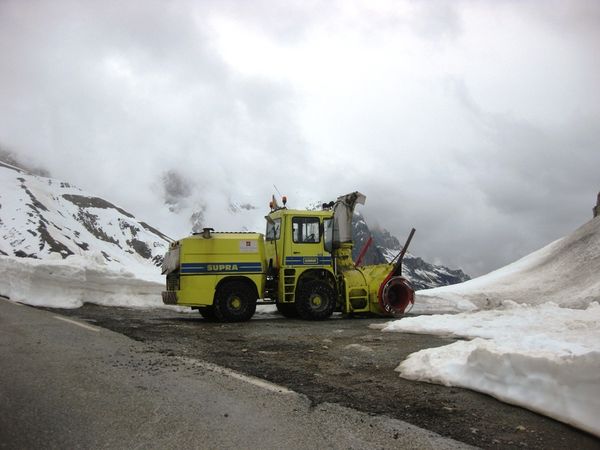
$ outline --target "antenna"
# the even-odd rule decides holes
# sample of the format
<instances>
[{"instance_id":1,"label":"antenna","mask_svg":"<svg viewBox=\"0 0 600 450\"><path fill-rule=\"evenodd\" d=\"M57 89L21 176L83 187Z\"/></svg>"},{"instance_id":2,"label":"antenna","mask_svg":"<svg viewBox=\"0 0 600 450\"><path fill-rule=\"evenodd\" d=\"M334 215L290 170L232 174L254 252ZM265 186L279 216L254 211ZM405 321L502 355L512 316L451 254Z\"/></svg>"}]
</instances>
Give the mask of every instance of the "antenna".
<instances>
[{"instance_id":1,"label":"antenna","mask_svg":"<svg viewBox=\"0 0 600 450\"><path fill-rule=\"evenodd\" d=\"M284 197L283 196L274 183L273 186L278 194L279 194L280 197Z\"/></svg>"}]
</instances>

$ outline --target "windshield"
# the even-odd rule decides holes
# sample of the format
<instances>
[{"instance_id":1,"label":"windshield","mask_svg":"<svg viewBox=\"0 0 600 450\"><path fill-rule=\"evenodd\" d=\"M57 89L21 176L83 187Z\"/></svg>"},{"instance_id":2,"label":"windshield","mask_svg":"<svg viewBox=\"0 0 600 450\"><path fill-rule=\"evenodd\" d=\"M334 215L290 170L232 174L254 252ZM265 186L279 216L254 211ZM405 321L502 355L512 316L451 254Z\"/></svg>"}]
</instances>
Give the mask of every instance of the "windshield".
<instances>
[{"instance_id":1,"label":"windshield","mask_svg":"<svg viewBox=\"0 0 600 450\"><path fill-rule=\"evenodd\" d=\"M267 225L265 237L267 241L278 240L280 237L281 219L279 218L271 221L267 221Z\"/></svg>"}]
</instances>

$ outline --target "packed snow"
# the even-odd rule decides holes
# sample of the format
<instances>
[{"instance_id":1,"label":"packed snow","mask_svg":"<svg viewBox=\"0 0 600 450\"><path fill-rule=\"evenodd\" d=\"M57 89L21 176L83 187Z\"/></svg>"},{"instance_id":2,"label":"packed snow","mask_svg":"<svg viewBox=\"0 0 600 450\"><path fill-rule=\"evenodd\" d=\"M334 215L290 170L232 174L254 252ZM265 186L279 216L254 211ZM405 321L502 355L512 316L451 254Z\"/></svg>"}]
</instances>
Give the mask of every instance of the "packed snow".
<instances>
[{"instance_id":1,"label":"packed snow","mask_svg":"<svg viewBox=\"0 0 600 450\"><path fill-rule=\"evenodd\" d=\"M456 314L423 315L390 322L382 331L431 334L467 338L447 346L423 350L410 355L398 366L397 371L405 378L473 389L489 394L501 400L531 409L600 436L600 303L600 217L587 223L570 235L510 265L482 277L457 285L417 292L416 309L421 312L463 312Z\"/></svg>"},{"instance_id":2,"label":"packed snow","mask_svg":"<svg viewBox=\"0 0 600 450\"><path fill-rule=\"evenodd\" d=\"M405 378L473 389L489 394L501 400L532 409L600 436L600 396L600 305L595 302L584 310L564 308L552 303L530 306L507 302L501 309L451 315L424 316L396 321L386 326L382 331L397 331L459 337L473 339L468 341L459 341L447 346L422 350L409 356L396 370Z\"/></svg>"},{"instance_id":3,"label":"packed snow","mask_svg":"<svg viewBox=\"0 0 600 450\"><path fill-rule=\"evenodd\" d=\"M3 275L0 279L0 295L16 301L32 305L62 308L76 308L82 306L84 302L108 306L143 307L162 307L161 291L164 285L159 273L157 277L150 273L141 271L135 273L122 269L113 269L106 264L104 258L100 255L94 261L88 257L72 256L65 259L60 258L43 260L0 256L0 271Z\"/></svg>"},{"instance_id":4,"label":"packed snow","mask_svg":"<svg viewBox=\"0 0 600 450\"><path fill-rule=\"evenodd\" d=\"M53 259L40 260L31 258L14 258L0 255L0 271L3 275L0 279L0 295L12 301L30 305L57 308L80 308L85 302L105 306L139 308L165 308L187 313L196 313L191 309L186 307L163 305L161 293L164 288L164 276L160 275L159 270L151 265L141 266L134 272L109 266L100 254L93 258L72 255L65 259L58 256ZM282 318L274 305L258 305L254 318L259 319Z\"/></svg>"}]
</instances>

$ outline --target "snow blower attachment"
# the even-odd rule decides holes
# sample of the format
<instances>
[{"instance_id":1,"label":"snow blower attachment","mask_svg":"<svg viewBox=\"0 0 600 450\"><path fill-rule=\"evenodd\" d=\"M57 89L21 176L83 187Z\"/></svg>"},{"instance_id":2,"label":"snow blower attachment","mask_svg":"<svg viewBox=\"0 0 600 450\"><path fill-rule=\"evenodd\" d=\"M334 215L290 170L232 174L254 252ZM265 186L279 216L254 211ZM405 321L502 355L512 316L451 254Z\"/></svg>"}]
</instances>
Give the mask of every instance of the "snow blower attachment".
<instances>
[{"instance_id":1,"label":"snow blower attachment","mask_svg":"<svg viewBox=\"0 0 600 450\"><path fill-rule=\"evenodd\" d=\"M385 264L357 267L352 261L352 218L356 204L364 204L366 197L358 191L338 198L333 207L333 243L334 267L343 279L343 284L347 291L345 308L341 309L346 312L368 312L380 315L387 315L398 316L403 314L408 307L414 303L414 291L409 282L402 276L402 261L415 232L414 227L410 233L406 243L397 257L389 264ZM357 262L361 260L362 254Z\"/></svg>"},{"instance_id":2,"label":"snow blower attachment","mask_svg":"<svg viewBox=\"0 0 600 450\"><path fill-rule=\"evenodd\" d=\"M323 204L321 211L290 210L286 208L287 198L282 199L283 206L279 206L274 196L270 204L270 211L266 218L266 233L219 233L207 228L202 233L185 238L173 243L163 262L163 272L167 280L167 289L163 293L163 302L197 309L205 318L223 321L241 321L250 319L255 311L257 303L274 304L284 316L315 320L327 319L336 310L345 314L370 313L386 316L402 315L414 302L414 291L406 278L402 277L402 260L416 230L412 230L403 249L392 263L362 266L352 261L352 221L355 205L365 203L366 197L357 191Z\"/></svg>"},{"instance_id":3,"label":"snow blower attachment","mask_svg":"<svg viewBox=\"0 0 600 450\"><path fill-rule=\"evenodd\" d=\"M392 270L382 283L378 294L379 306L385 311L393 315L399 315L404 314L406 308L414 304L414 290L406 278L402 277L402 261L416 230L412 228L408 238L401 251L391 263L392 265L396 261Z\"/></svg>"}]
</instances>

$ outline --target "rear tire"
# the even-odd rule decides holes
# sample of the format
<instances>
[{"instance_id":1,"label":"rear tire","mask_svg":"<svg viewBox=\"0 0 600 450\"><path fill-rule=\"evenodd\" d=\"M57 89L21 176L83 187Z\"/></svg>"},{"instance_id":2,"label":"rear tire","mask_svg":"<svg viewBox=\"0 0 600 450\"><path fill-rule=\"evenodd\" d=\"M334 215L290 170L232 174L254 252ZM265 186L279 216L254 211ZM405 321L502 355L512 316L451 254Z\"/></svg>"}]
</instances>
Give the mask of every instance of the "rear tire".
<instances>
[{"instance_id":1,"label":"rear tire","mask_svg":"<svg viewBox=\"0 0 600 450\"><path fill-rule=\"evenodd\" d=\"M331 316L336 306L336 299L335 290L326 282L318 280L313 280L302 284L297 295L296 302L296 308L301 318L307 320L325 320Z\"/></svg>"},{"instance_id":2,"label":"rear tire","mask_svg":"<svg viewBox=\"0 0 600 450\"><path fill-rule=\"evenodd\" d=\"M224 284L219 287L215 295L214 306L214 315L217 320L223 322L236 322L247 321L254 315L256 308L256 296L253 290L245 283L241 281L233 281Z\"/></svg>"},{"instance_id":3,"label":"rear tire","mask_svg":"<svg viewBox=\"0 0 600 450\"><path fill-rule=\"evenodd\" d=\"M278 303L277 302L276 307L279 313L281 313L284 317L289 318L296 318L299 316L298 312L294 303Z\"/></svg>"}]
</instances>

